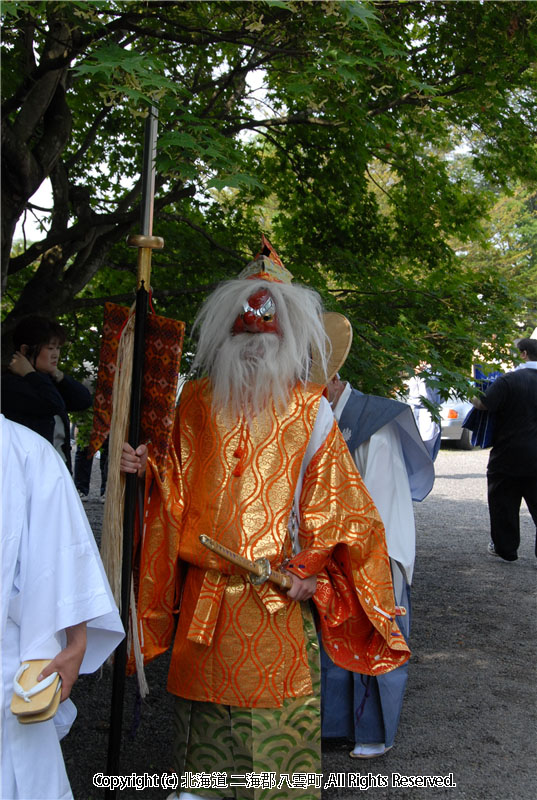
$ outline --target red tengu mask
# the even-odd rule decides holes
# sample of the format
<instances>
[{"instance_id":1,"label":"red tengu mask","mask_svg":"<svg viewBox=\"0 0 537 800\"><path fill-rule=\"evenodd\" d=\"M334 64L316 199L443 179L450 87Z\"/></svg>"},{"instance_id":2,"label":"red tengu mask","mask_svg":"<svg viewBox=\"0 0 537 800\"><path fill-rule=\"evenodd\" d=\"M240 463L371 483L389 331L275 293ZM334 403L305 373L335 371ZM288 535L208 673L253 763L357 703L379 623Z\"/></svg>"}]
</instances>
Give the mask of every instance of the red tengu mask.
<instances>
[{"instance_id":1,"label":"red tengu mask","mask_svg":"<svg viewBox=\"0 0 537 800\"><path fill-rule=\"evenodd\" d=\"M261 288L250 296L243 306L243 310L239 315L235 321L232 330L233 335L241 333L270 333L279 334L280 332L276 311L275 303L269 291L264 288Z\"/></svg>"}]
</instances>

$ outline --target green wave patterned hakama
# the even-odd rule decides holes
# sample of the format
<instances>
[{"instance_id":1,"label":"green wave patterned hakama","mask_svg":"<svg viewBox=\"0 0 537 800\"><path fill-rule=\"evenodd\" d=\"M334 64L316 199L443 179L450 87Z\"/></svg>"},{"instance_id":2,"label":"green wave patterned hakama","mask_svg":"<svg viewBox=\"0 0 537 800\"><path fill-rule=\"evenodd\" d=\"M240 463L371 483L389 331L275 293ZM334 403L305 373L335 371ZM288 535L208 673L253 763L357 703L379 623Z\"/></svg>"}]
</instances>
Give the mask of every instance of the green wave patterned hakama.
<instances>
[{"instance_id":1,"label":"green wave patterned hakama","mask_svg":"<svg viewBox=\"0 0 537 800\"><path fill-rule=\"evenodd\" d=\"M182 788L189 792L213 798L233 798L237 800L303 800L319 800L321 796L320 678L319 646L309 605L303 604L304 633L313 689L311 696L284 699L282 707L269 709L228 706L176 698L174 710L174 767L179 777Z\"/></svg>"}]
</instances>

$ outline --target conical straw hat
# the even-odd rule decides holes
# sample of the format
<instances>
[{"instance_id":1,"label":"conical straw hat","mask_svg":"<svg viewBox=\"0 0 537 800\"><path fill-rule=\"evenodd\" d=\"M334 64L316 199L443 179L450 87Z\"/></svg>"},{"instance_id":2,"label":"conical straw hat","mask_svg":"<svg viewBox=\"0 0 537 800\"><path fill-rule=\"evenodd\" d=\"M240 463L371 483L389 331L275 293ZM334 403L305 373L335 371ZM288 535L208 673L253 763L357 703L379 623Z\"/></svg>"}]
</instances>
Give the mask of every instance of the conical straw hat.
<instances>
[{"instance_id":1,"label":"conical straw hat","mask_svg":"<svg viewBox=\"0 0 537 800\"><path fill-rule=\"evenodd\" d=\"M351 323L343 314L336 312L324 312L323 319L325 328L331 347L327 360L327 383L333 378L345 362L351 347L353 334ZM312 362L310 376L310 380L315 383L324 383L324 376L321 368L319 352L315 348L312 353Z\"/></svg>"}]
</instances>

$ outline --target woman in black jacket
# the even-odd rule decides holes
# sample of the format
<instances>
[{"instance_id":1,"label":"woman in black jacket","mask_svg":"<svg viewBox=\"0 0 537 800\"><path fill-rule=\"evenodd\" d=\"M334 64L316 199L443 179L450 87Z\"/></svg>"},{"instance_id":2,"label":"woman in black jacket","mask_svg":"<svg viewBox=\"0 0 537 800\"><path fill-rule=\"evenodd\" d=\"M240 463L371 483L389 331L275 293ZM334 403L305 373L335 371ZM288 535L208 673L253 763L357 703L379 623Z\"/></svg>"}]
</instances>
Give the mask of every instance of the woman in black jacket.
<instances>
[{"instance_id":1,"label":"woman in black jacket","mask_svg":"<svg viewBox=\"0 0 537 800\"><path fill-rule=\"evenodd\" d=\"M15 351L8 365L8 371L3 373L1 386L2 410L7 418L31 428L55 446L71 472L70 426L68 412L84 410L90 406L92 401L90 392L83 384L61 371L58 366L61 348L66 338L65 331L58 323L39 316L30 316L20 321L13 334Z\"/></svg>"}]
</instances>

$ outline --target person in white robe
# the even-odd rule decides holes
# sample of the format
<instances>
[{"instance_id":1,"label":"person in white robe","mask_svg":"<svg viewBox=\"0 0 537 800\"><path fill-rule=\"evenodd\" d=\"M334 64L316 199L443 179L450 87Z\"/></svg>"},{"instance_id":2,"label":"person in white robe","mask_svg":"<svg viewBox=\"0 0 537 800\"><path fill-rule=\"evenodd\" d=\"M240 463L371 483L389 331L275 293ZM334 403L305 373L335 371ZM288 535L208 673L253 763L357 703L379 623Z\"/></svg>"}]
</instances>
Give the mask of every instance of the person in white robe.
<instances>
[{"instance_id":1,"label":"person in white robe","mask_svg":"<svg viewBox=\"0 0 537 800\"><path fill-rule=\"evenodd\" d=\"M124 636L122 624L106 578L91 529L70 475L57 452L45 439L28 428L8 420L0 414L2 456L1 603L0 610L1 772L1 797L5 800L63 800L72 796L59 741L68 731L76 715L75 705L67 697L77 674L94 672L113 651ZM52 663L43 671L43 678L55 669L62 678L62 701L55 716L51 720L30 724L21 724L11 710L14 678L21 662L34 659L53 659Z\"/></svg>"},{"instance_id":2,"label":"person in white robe","mask_svg":"<svg viewBox=\"0 0 537 800\"><path fill-rule=\"evenodd\" d=\"M408 390L407 403L411 406L418 429L426 447L433 461L436 459L441 443L441 426L433 417L429 409L425 404L424 400L437 405L441 402L441 396L435 387L434 376L429 375L430 365L426 362L421 362L415 369L415 374L405 382Z\"/></svg>"},{"instance_id":3,"label":"person in white robe","mask_svg":"<svg viewBox=\"0 0 537 800\"><path fill-rule=\"evenodd\" d=\"M411 620L410 593L415 557L415 525L412 501L425 499L434 484L434 465L418 430L409 406L398 401L360 393L336 375L328 385L328 396L350 452L383 521L391 566L396 604L407 612L397 619L402 635L408 640ZM348 737L356 743L350 755L355 758L370 758L382 755L393 746L402 707L408 672L407 664L387 674L374 678L348 672L334 665L323 649L321 656L322 674L321 697L330 702L322 702L322 736L326 738Z\"/></svg>"}]
</instances>

